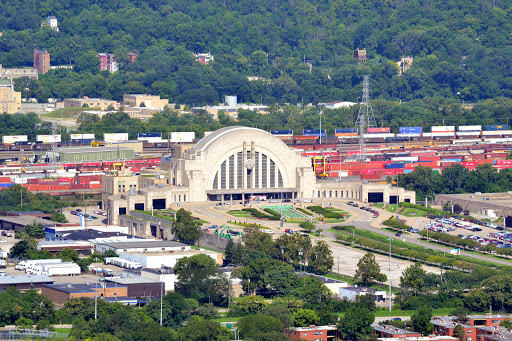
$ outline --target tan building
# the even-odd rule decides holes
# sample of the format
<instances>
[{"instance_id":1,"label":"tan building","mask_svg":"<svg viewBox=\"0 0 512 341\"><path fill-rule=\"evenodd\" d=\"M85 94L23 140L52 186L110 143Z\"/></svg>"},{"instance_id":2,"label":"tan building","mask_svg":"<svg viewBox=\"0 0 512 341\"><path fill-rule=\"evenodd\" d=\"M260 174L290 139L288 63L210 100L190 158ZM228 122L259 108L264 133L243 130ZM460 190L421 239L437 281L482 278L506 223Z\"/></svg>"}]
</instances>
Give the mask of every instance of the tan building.
<instances>
[{"instance_id":1,"label":"tan building","mask_svg":"<svg viewBox=\"0 0 512 341\"><path fill-rule=\"evenodd\" d=\"M13 90L12 83L4 81L0 83L0 113L6 113L13 114L17 112L21 109L21 92L17 92Z\"/></svg>"},{"instance_id":2,"label":"tan building","mask_svg":"<svg viewBox=\"0 0 512 341\"><path fill-rule=\"evenodd\" d=\"M120 106L118 102L111 100L102 99L96 98L80 98L76 99L64 99L64 108L76 107L80 107L79 108L83 107L96 108L102 110L109 110L109 107L112 106L114 110L119 110Z\"/></svg>"},{"instance_id":3,"label":"tan building","mask_svg":"<svg viewBox=\"0 0 512 341\"><path fill-rule=\"evenodd\" d=\"M120 297L128 297L128 290L127 286L119 285L117 284L103 282L99 284L44 284L41 291L43 295L50 299L55 304L61 306L68 300L74 298L79 298L84 297L94 299L95 295L100 299Z\"/></svg>"},{"instance_id":4,"label":"tan building","mask_svg":"<svg viewBox=\"0 0 512 341\"><path fill-rule=\"evenodd\" d=\"M10 78L14 79L23 77L27 77L31 79L38 79L38 73L36 69L34 68L3 68L1 64L0 65L0 78Z\"/></svg>"},{"instance_id":5,"label":"tan building","mask_svg":"<svg viewBox=\"0 0 512 341\"><path fill-rule=\"evenodd\" d=\"M169 105L168 99L162 99L158 96L156 96L145 94L125 94L123 97L124 104L133 107L139 107L143 104L144 107L156 109L163 109Z\"/></svg>"},{"instance_id":6,"label":"tan building","mask_svg":"<svg viewBox=\"0 0 512 341\"><path fill-rule=\"evenodd\" d=\"M370 203L393 203L397 200L415 203L415 192L378 183L346 182L338 182L333 179L317 180L312 167L310 158L301 156L299 151L290 148L278 138L260 129L246 127L234 126L220 129L208 135L197 143L193 148L184 151L183 156L173 158L163 157L160 170L166 170L169 175L167 183L145 188L140 188L131 195L121 193L110 195L102 202L108 214L109 224L119 224L120 220L134 222L133 210L142 210L146 211L167 209L183 202L204 202L213 201L218 202L247 199L253 196L264 196L268 198L301 199L309 199L327 204L330 200L354 200ZM152 234L160 236L164 232Z\"/></svg>"},{"instance_id":7,"label":"tan building","mask_svg":"<svg viewBox=\"0 0 512 341\"><path fill-rule=\"evenodd\" d=\"M247 110L251 110L263 115L268 114L266 105L249 105L240 104L235 106L236 105L231 106L227 105L216 106L196 107L191 109L192 112L205 111L210 114L213 119L217 120L220 113L223 113L234 119L238 119L238 110L242 109Z\"/></svg>"}]
</instances>

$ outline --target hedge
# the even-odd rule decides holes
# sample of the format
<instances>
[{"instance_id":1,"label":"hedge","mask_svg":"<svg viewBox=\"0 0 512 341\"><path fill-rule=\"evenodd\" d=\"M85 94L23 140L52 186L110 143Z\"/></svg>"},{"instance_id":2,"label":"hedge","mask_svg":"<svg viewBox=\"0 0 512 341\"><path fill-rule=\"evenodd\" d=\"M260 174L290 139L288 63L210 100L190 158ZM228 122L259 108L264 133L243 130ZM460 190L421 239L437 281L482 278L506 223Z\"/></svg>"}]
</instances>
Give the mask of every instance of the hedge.
<instances>
[{"instance_id":1,"label":"hedge","mask_svg":"<svg viewBox=\"0 0 512 341\"><path fill-rule=\"evenodd\" d=\"M335 219L341 219L345 217L342 214L330 211L325 209L320 206L308 206L307 208L311 211L323 216L324 218Z\"/></svg>"},{"instance_id":2,"label":"hedge","mask_svg":"<svg viewBox=\"0 0 512 341\"><path fill-rule=\"evenodd\" d=\"M279 220L280 218L279 216L269 215L265 214L261 212L256 209L252 208L243 208L242 211L246 211L251 213L252 216L257 218L264 219L275 220Z\"/></svg>"},{"instance_id":3,"label":"hedge","mask_svg":"<svg viewBox=\"0 0 512 341\"><path fill-rule=\"evenodd\" d=\"M299 207L296 208L296 209L301 212L309 216L312 216L312 213L306 210Z\"/></svg>"},{"instance_id":4,"label":"hedge","mask_svg":"<svg viewBox=\"0 0 512 341\"><path fill-rule=\"evenodd\" d=\"M398 229L401 230L409 230L410 228L407 224L399 222L393 217L392 217L387 220L383 221L383 224L392 228Z\"/></svg>"}]
</instances>

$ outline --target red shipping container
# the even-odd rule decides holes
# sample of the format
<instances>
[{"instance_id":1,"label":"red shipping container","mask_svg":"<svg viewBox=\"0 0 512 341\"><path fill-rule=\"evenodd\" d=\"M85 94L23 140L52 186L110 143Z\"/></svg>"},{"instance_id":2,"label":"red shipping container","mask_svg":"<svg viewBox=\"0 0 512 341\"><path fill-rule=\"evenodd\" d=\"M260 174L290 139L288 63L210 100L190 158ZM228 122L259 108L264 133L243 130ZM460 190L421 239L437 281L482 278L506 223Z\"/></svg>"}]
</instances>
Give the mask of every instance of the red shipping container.
<instances>
[{"instance_id":1,"label":"red shipping container","mask_svg":"<svg viewBox=\"0 0 512 341\"><path fill-rule=\"evenodd\" d=\"M388 133L390 132L390 128L388 127L379 128L375 127L371 127L373 128L367 128L367 133L371 134L374 133Z\"/></svg>"},{"instance_id":2,"label":"red shipping container","mask_svg":"<svg viewBox=\"0 0 512 341\"><path fill-rule=\"evenodd\" d=\"M512 165L512 160L497 160L496 163L496 165Z\"/></svg>"},{"instance_id":3,"label":"red shipping container","mask_svg":"<svg viewBox=\"0 0 512 341\"><path fill-rule=\"evenodd\" d=\"M441 157L439 156L429 156L427 157L419 157L419 161L437 161L441 160Z\"/></svg>"}]
</instances>

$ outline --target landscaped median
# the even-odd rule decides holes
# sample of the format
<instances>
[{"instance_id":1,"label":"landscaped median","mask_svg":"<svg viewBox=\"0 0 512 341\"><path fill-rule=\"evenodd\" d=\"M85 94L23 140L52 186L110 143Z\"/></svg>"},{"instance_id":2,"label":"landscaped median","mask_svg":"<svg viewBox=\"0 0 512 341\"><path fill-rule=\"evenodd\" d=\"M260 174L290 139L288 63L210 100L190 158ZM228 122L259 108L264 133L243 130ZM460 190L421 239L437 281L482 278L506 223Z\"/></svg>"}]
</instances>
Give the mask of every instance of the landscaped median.
<instances>
[{"instance_id":1,"label":"landscaped median","mask_svg":"<svg viewBox=\"0 0 512 341\"><path fill-rule=\"evenodd\" d=\"M503 266L488 261L462 256L453 255L440 251L427 248L422 246L393 239L391 249L391 254L395 257L409 260L418 261L431 265L448 267L464 271L473 269L477 265L496 267L501 267ZM341 243L354 246L375 252L382 253L387 255L389 252L389 237L369 231L356 229L354 226L336 226L329 230L338 234L337 240Z\"/></svg>"}]
</instances>

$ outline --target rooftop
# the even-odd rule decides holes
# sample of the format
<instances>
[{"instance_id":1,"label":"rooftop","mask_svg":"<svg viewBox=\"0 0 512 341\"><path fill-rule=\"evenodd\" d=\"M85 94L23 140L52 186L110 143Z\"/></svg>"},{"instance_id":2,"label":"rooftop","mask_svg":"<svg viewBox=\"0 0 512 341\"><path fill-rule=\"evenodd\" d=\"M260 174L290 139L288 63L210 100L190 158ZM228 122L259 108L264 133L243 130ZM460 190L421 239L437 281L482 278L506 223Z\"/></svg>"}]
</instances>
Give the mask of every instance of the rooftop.
<instances>
[{"instance_id":1,"label":"rooftop","mask_svg":"<svg viewBox=\"0 0 512 341\"><path fill-rule=\"evenodd\" d=\"M56 223L50 220L43 219L31 216L0 216L0 221L8 222L13 224L24 225L24 226L29 225L35 222L36 223L40 223L44 226L54 226Z\"/></svg>"},{"instance_id":2,"label":"rooftop","mask_svg":"<svg viewBox=\"0 0 512 341\"><path fill-rule=\"evenodd\" d=\"M400 338L400 341L458 341L459 339L454 337L448 336L439 336L429 335L431 336L411 337ZM397 339L395 338L379 338L376 340L385 341L397 341Z\"/></svg>"},{"instance_id":3,"label":"rooftop","mask_svg":"<svg viewBox=\"0 0 512 341\"><path fill-rule=\"evenodd\" d=\"M143 240L141 239L137 241L125 242L104 242L100 244L113 248L121 249L130 248L159 248L166 247L181 248L183 247L190 248L190 246L186 244L178 242L173 241L161 240Z\"/></svg>"},{"instance_id":4,"label":"rooftop","mask_svg":"<svg viewBox=\"0 0 512 341\"><path fill-rule=\"evenodd\" d=\"M98 147L63 147L57 148L57 152L60 154L64 154L85 153L99 153L108 152L129 151L133 151L133 149L117 146L100 146Z\"/></svg>"},{"instance_id":5,"label":"rooftop","mask_svg":"<svg viewBox=\"0 0 512 341\"><path fill-rule=\"evenodd\" d=\"M100 284L96 283L90 284L85 283L83 284L71 284L67 283L55 284L45 284L42 286L63 292L70 293L87 293L91 292L93 293L98 290L105 288L118 288L123 286L116 285L118 283L111 283L103 282Z\"/></svg>"},{"instance_id":6,"label":"rooftop","mask_svg":"<svg viewBox=\"0 0 512 341\"><path fill-rule=\"evenodd\" d=\"M129 237L135 239L141 239L137 237L134 237L130 235L118 232L105 232L93 230L76 230L74 231L67 231L70 233L62 233L65 239L70 240L82 240L84 241L93 239L104 238L112 236L121 237Z\"/></svg>"},{"instance_id":7,"label":"rooftop","mask_svg":"<svg viewBox=\"0 0 512 341\"><path fill-rule=\"evenodd\" d=\"M180 255L191 256L199 254L207 254L205 255L217 254L217 252L206 250L200 250L202 251L191 249L189 249L185 251L172 252L171 254L169 251L155 252L123 252L123 254L129 254L127 255L136 254L140 254L146 256L161 256L159 257L165 256Z\"/></svg>"},{"instance_id":8,"label":"rooftop","mask_svg":"<svg viewBox=\"0 0 512 341\"><path fill-rule=\"evenodd\" d=\"M388 334L398 335L417 334L421 334L415 332L403 329L398 328L391 325L384 325L380 326L381 325L373 327L375 331L384 332Z\"/></svg>"},{"instance_id":9,"label":"rooftop","mask_svg":"<svg viewBox=\"0 0 512 341\"><path fill-rule=\"evenodd\" d=\"M12 215L20 216L25 215L39 215L46 214L41 211L5 211L7 214Z\"/></svg>"},{"instance_id":10,"label":"rooftop","mask_svg":"<svg viewBox=\"0 0 512 341\"><path fill-rule=\"evenodd\" d=\"M44 275L12 275L8 276L0 276L0 285L15 285L19 284L38 283L50 283L48 284L54 283L54 281L51 277Z\"/></svg>"},{"instance_id":11,"label":"rooftop","mask_svg":"<svg viewBox=\"0 0 512 341\"><path fill-rule=\"evenodd\" d=\"M105 278L106 283L107 282L117 283L123 285L135 284L152 283L161 283L157 281L149 278L143 277L132 277L128 278L124 277L118 278L108 278L109 277Z\"/></svg>"},{"instance_id":12,"label":"rooftop","mask_svg":"<svg viewBox=\"0 0 512 341\"><path fill-rule=\"evenodd\" d=\"M440 317L442 318L437 318L433 319L430 321L432 324L441 326L447 328L456 328L454 327L460 324L461 325L465 328L471 328L473 327L465 324L459 323L458 322L451 319L451 317L446 318L444 317Z\"/></svg>"}]
</instances>

